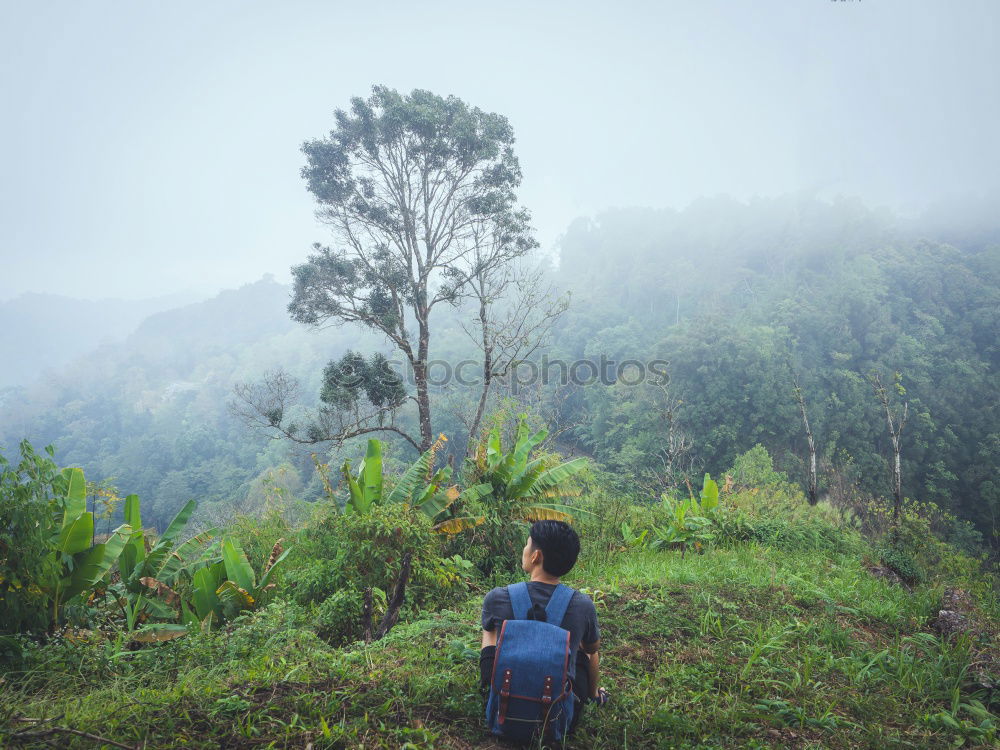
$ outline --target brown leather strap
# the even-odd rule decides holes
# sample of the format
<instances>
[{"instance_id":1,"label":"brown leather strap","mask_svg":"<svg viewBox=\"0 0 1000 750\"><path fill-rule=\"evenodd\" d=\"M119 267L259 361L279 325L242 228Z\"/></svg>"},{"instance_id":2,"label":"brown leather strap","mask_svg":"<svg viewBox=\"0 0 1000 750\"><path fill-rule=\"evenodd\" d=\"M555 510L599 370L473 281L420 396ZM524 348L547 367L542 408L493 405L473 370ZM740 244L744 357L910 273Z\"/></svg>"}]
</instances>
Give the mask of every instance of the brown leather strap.
<instances>
[{"instance_id":1,"label":"brown leather strap","mask_svg":"<svg viewBox=\"0 0 1000 750\"><path fill-rule=\"evenodd\" d=\"M498 724L503 724L504 722L509 700L512 675L512 672L510 668L504 670L502 680L500 691L500 704L498 716Z\"/></svg>"}]
</instances>

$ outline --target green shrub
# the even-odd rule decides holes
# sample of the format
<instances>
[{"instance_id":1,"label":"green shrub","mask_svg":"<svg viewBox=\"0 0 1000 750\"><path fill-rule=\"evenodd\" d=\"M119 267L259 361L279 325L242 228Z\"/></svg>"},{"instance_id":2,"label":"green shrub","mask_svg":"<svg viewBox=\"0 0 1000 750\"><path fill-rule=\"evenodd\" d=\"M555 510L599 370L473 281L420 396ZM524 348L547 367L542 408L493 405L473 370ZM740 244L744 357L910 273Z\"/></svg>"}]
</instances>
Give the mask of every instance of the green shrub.
<instances>
[{"instance_id":1,"label":"green shrub","mask_svg":"<svg viewBox=\"0 0 1000 750\"><path fill-rule=\"evenodd\" d=\"M362 615L363 607L363 594L359 589L345 588L333 593L315 607L313 624L318 636L333 645L343 645L363 637Z\"/></svg>"},{"instance_id":2,"label":"green shrub","mask_svg":"<svg viewBox=\"0 0 1000 750\"><path fill-rule=\"evenodd\" d=\"M735 458L733 466L725 473L731 476L733 481L737 487L748 488L752 487L761 488L771 485L787 483L789 477L783 472L774 471L772 458L764 446L757 443L752 449Z\"/></svg>"},{"instance_id":3,"label":"green shrub","mask_svg":"<svg viewBox=\"0 0 1000 750\"><path fill-rule=\"evenodd\" d=\"M20 443L20 461L14 467L0 454L0 634L43 629L50 620L49 595L45 592L59 576L63 564L55 555L54 534L58 531L57 518L60 476L58 467L52 460L53 452L51 446L46 448L47 456L37 454L27 440Z\"/></svg>"},{"instance_id":4,"label":"green shrub","mask_svg":"<svg viewBox=\"0 0 1000 750\"><path fill-rule=\"evenodd\" d=\"M922 583L926 577L913 555L900 544L886 544L879 545L876 549L879 558L883 564L898 575L905 582L910 585Z\"/></svg>"},{"instance_id":5,"label":"green shrub","mask_svg":"<svg viewBox=\"0 0 1000 750\"><path fill-rule=\"evenodd\" d=\"M343 588L348 584L344 573L345 555L342 554L333 559L314 559L305 561L293 573L294 580L289 584L294 600L305 605L321 602Z\"/></svg>"},{"instance_id":6,"label":"green shrub","mask_svg":"<svg viewBox=\"0 0 1000 750\"><path fill-rule=\"evenodd\" d=\"M343 643L360 637L363 591L370 587L373 592L373 619L378 619L401 571L404 555L411 553L411 571L400 621L422 609L437 607L456 601L467 589L466 580L472 572L472 565L462 557L451 554L445 558L445 537L432 531L429 517L405 503L372 504L364 514L354 513L343 515L331 511L319 516L299 532L295 556L285 574L294 598L299 604L312 605L317 629L330 643Z\"/></svg>"}]
</instances>

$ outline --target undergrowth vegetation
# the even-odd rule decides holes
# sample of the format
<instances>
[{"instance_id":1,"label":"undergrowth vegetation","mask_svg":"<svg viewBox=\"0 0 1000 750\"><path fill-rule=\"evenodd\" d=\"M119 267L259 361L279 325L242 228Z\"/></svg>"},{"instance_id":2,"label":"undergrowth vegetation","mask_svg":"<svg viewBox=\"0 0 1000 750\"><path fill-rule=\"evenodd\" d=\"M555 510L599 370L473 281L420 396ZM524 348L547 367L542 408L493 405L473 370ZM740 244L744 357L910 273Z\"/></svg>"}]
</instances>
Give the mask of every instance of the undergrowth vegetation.
<instances>
[{"instance_id":1,"label":"undergrowth vegetation","mask_svg":"<svg viewBox=\"0 0 1000 750\"><path fill-rule=\"evenodd\" d=\"M997 595L984 560L937 536L928 509L909 503L898 530L871 531L880 510L812 505L755 448L717 482L706 476L700 488L678 487L653 500L619 491L616 477L587 468L561 500L584 541L581 559L565 580L594 598L601 624L601 678L614 697L606 707L587 710L570 748L763 747L827 748L994 747L998 742ZM266 569L280 538L287 552L269 602L230 613L213 627L188 626L182 637L156 642L121 636L108 618L66 611L64 622L46 632L22 630L4 637L0 701L0 744L6 746L135 747L494 748L482 722L483 702L477 690L481 600L491 586L519 580L518 573L497 564L483 566L482 523L462 524L452 535L433 529L442 522L409 502L379 502L345 515L339 507L316 507L308 522L293 527L276 511L259 518L236 518L224 533L254 572ZM498 512L485 495L454 510L457 518ZM383 637L372 637L370 625L389 615L403 579L403 599ZM942 615L958 600L967 602L959 628L943 627ZM506 525L524 537L523 519L505 518ZM565 464L547 457L536 473Z\"/></svg>"}]
</instances>

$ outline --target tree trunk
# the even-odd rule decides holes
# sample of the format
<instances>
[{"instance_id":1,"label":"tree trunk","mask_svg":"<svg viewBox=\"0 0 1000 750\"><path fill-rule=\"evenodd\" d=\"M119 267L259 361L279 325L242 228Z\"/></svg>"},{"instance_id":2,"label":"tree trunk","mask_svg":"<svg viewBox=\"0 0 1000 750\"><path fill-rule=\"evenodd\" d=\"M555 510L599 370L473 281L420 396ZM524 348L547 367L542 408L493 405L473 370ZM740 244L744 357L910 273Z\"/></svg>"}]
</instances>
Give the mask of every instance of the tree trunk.
<instances>
[{"instance_id":1,"label":"tree trunk","mask_svg":"<svg viewBox=\"0 0 1000 750\"><path fill-rule=\"evenodd\" d=\"M493 375L492 347L489 340L489 332L485 301L481 296L480 301L480 322L483 340L484 363L483 368L483 385L474 419L470 428L468 441L467 456L472 451L477 440L479 427L485 410Z\"/></svg>"},{"instance_id":2,"label":"tree trunk","mask_svg":"<svg viewBox=\"0 0 1000 750\"><path fill-rule=\"evenodd\" d=\"M803 395L796 378L795 391L796 399L799 405L802 418L807 439L809 454L808 497L810 505L815 505L818 501L817 463L815 443L813 434L810 427Z\"/></svg>"},{"instance_id":3,"label":"tree trunk","mask_svg":"<svg viewBox=\"0 0 1000 750\"><path fill-rule=\"evenodd\" d=\"M403 555L401 570L395 586L393 594L388 604L386 612L374 634L374 640L378 640L385 636L397 622L400 609L405 599L405 590L411 571L412 553L408 552Z\"/></svg>"},{"instance_id":4,"label":"tree trunk","mask_svg":"<svg viewBox=\"0 0 1000 750\"><path fill-rule=\"evenodd\" d=\"M362 621L362 627L364 640L369 643L372 639L372 616L373 610L372 591L371 587L364 588L363 598Z\"/></svg>"},{"instance_id":5,"label":"tree trunk","mask_svg":"<svg viewBox=\"0 0 1000 750\"><path fill-rule=\"evenodd\" d=\"M429 330L425 319L420 319L419 324L419 336L417 357L413 364L417 396L418 415L421 445L419 450L423 453L430 449L433 443L433 437L431 421L431 411L429 402L428 377L428 366L427 361L429 346Z\"/></svg>"},{"instance_id":6,"label":"tree trunk","mask_svg":"<svg viewBox=\"0 0 1000 750\"><path fill-rule=\"evenodd\" d=\"M894 527L898 527L901 513L902 499L901 472L901 460L900 441L898 435L892 439L894 453L893 476L894 503L893 516L893 523Z\"/></svg>"},{"instance_id":7,"label":"tree trunk","mask_svg":"<svg viewBox=\"0 0 1000 750\"><path fill-rule=\"evenodd\" d=\"M872 380L876 394L883 407L893 450L892 481L894 497L894 502L892 522L893 538L898 540L901 509L903 499L901 477L901 434L908 418L908 402L904 402L898 419L894 419L894 414L889 399L888 393L881 381L880 375L876 371ZM901 376L897 373L896 377L897 383Z\"/></svg>"}]
</instances>

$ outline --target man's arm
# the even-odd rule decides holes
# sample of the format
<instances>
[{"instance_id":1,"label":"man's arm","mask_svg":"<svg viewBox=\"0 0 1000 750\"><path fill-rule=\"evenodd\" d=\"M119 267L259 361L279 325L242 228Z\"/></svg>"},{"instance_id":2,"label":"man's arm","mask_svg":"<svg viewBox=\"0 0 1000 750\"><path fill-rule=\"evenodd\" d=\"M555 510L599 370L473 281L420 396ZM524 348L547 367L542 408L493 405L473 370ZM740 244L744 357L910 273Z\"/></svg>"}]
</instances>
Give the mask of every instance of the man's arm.
<instances>
[{"instance_id":1,"label":"man's arm","mask_svg":"<svg viewBox=\"0 0 1000 750\"><path fill-rule=\"evenodd\" d=\"M481 648L484 648L488 646L495 646L497 641L497 633L495 629L491 631L485 630L482 631L482 643Z\"/></svg>"},{"instance_id":2,"label":"man's arm","mask_svg":"<svg viewBox=\"0 0 1000 750\"><path fill-rule=\"evenodd\" d=\"M588 654L588 669L590 688L590 697L597 698L599 694L599 652L600 638L596 641L589 644L581 644L581 649Z\"/></svg>"}]
</instances>

